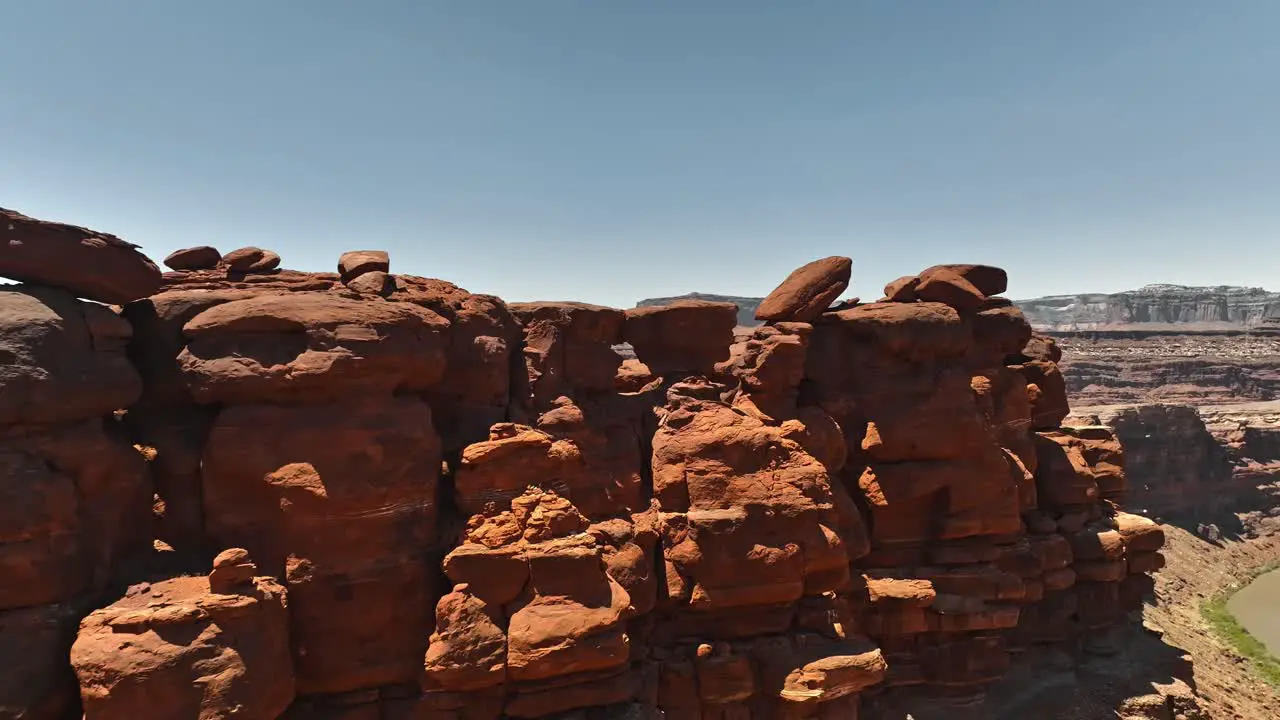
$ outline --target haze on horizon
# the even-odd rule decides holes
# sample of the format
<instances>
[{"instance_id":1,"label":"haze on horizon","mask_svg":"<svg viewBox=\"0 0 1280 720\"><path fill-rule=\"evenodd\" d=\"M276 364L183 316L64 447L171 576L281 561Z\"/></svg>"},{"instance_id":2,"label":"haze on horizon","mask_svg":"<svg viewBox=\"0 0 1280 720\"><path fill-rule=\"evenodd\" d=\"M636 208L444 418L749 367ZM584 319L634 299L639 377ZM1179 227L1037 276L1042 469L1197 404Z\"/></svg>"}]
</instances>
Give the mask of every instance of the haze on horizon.
<instances>
[{"instance_id":1,"label":"haze on horizon","mask_svg":"<svg viewBox=\"0 0 1280 720\"><path fill-rule=\"evenodd\" d=\"M158 261L177 247L258 245L278 251L288 268L330 270L345 249L390 250L394 271L437 277L512 300L573 299L625 307L642 298L700 292L760 296L802 262L835 253L855 259L852 294L873 299L885 282L937 262L987 262L1009 269L1011 298L1117 291L1154 283L1280 287L1280 95L1271 90L1280 60L1280 4L1235 0L1211 4L1186 1L891 3L820 0L794 5L759 0L627 3L398 0L177 3L166 0L45 0L8 6L0 30L0 206L121 235Z\"/></svg>"}]
</instances>

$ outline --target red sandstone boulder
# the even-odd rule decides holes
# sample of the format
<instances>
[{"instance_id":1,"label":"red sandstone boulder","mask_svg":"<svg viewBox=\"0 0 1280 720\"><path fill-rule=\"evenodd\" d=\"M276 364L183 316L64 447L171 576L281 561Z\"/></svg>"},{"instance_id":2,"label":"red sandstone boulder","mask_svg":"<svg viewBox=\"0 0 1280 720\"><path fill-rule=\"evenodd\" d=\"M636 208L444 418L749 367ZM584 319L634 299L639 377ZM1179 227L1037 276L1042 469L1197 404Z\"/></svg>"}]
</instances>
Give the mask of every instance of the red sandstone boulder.
<instances>
[{"instance_id":1,"label":"red sandstone boulder","mask_svg":"<svg viewBox=\"0 0 1280 720\"><path fill-rule=\"evenodd\" d=\"M865 345L870 342L883 347L883 351L910 360L963 355L972 348L973 340L970 325L952 308L942 303L923 302L919 303L873 303L826 315L822 318L823 340L839 338L841 347L819 349L816 359L811 352L811 375L815 360L821 362L828 351L834 356L853 352L849 357L865 356L870 348L859 353L850 345ZM831 362L839 362L832 356Z\"/></svg>"},{"instance_id":2,"label":"red sandstone boulder","mask_svg":"<svg viewBox=\"0 0 1280 720\"><path fill-rule=\"evenodd\" d=\"M393 277L384 272L378 271L369 271L347 282L346 287L350 290L365 296L389 296L393 290L395 282Z\"/></svg>"},{"instance_id":3,"label":"red sandstone boulder","mask_svg":"<svg viewBox=\"0 0 1280 720\"><path fill-rule=\"evenodd\" d=\"M918 298L916 293L916 289L920 282L919 276L903 276L884 286L885 301L890 302L915 302Z\"/></svg>"},{"instance_id":4,"label":"red sandstone boulder","mask_svg":"<svg viewBox=\"0 0 1280 720\"><path fill-rule=\"evenodd\" d=\"M439 381L445 368L444 335L449 322L429 311L406 303L365 302L318 294L265 295L218 305L198 314L183 327L190 342L177 359L191 395L199 402L320 402L337 397L426 390Z\"/></svg>"},{"instance_id":5,"label":"red sandstone boulder","mask_svg":"<svg viewBox=\"0 0 1280 720\"><path fill-rule=\"evenodd\" d=\"M18 281L46 285L66 290L75 296L108 304L123 304L152 294L161 287L160 269L134 246L115 236L72 225L39 220L0 207L0 276Z\"/></svg>"},{"instance_id":6,"label":"red sandstone boulder","mask_svg":"<svg viewBox=\"0 0 1280 720\"><path fill-rule=\"evenodd\" d=\"M634 611L627 591L609 575L602 548L587 530L587 521L572 504L554 494L531 489L509 503L511 510L472 517L463 543L446 558L444 566L455 587L437 606L437 626L425 658L427 687L470 694L505 682L516 694L506 702L505 714L529 718L586 706L626 700L636 688L624 672L631 652L625 621Z\"/></svg>"},{"instance_id":7,"label":"red sandstone boulder","mask_svg":"<svg viewBox=\"0 0 1280 720\"><path fill-rule=\"evenodd\" d=\"M340 258L338 264L338 272L343 282L347 283L367 273L376 272L389 273L390 269L389 256L387 252L376 250L347 251Z\"/></svg>"},{"instance_id":8,"label":"red sandstone boulder","mask_svg":"<svg viewBox=\"0 0 1280 720\"><path fill-rule=\"evenodd\" d=\"M1032 338L1032 330L1021 310L1011 304L990 306L990 300L987 306L982 308L974 315L972 323L976 353L974 366L984 368L1002 365L1005 357L1015 354L1022 350Z\"/></svg>"},{"instance_id":9,"label":"red sandstone boulder","mask_svg":"<svg viewBox=\"0 0 1280 720\"><path fill-rule=\"evenodd\" d=\"M244 247L229 252L221 258L221 263L228 271L240 273L253 273L266 272L276 269L281 261L280 257L274 252L255 247Z\"/></svg>"},{"instance_id":10,"label":"red sandstone boulder","mask_svg":"<svg viewBox=\"0 0 1280 720\"><path fill-rule=\"evenodd\" d=\"M1026 381L1020 373L1008 367L993 367L972 378L970 384L980 409L994 433L999 445L1014 454L1020 463L1033 475L1036 469L1036 452L1031 436L1031 405L1026 386ZM1031 494L1024 497L1024 510L1035 508L1034 485L1026 488Z\"/></svg>"},{"instance_id":11,"label":"red sandstone boulder","mask_svg":"<svg viewBox=\"0 0 1280 720\"><path fill-rule=\"evenodd\" d=\"M636 393L642 391L655 381L655 377L648 367L635 358L629 358L622 361L614 380L616 390L620 393Z\"/></svg>"},{"instance_id":12,"label":"red sandstone boulder","mask_svg":"<svg viewBox=\"0 0 1280 720\"><path fill-rule=\"evenodd\" d=\"M963 311L976 310L982 306L985 296L980 290L962 276L945 267L939 266L924 271L919 275L920 280L914 291L920 300L928 302L939 302Z\"/></svg>"},{"instance_id":13,"label":"red sandstone boulder","mask_svg":"<svg viewBox=\"0 0 1280 720\"><path fill-rule=\"evenodd\" d=\"M578 406L566 401L544 416L539 428L509 424L494 425L488 441L473 444L464 449L455 481L457 503L466 514L480 513L488 502L507 503L532 486L557 491L590 517L596 519L643 510L641 470L642 461L639 440L635 428L603 422L589 422Z\"/></svg>"},{"instance_id":14,"label":"red sandstone boulder","mask_svg":"<svg viewBox=\"0 0 1280 720\"><path fill-rule=\"evenodd\" d=\"M1150 553L1155 553L1165 545L1165 537L1164 532L1160 525L1149 519L1141 516L1120 512L1115 515L1118 532L1124 540L1126 554L1140 555Z\"/></svg>"},{"instance_id":15,"label":"red sandstone boulder","mask_svg":"<svg viewBox=\"0 0 1280 720\"><path fill-rule=\"evenodd\" d=\"M244 718L248 720L275 720L294 698L294 682L289 647L289 625L284 588L271 577L250 578L235 588L210 589L210 581L202 577L185 577L131 587L127 596L85 618L70 656L79 681L86 720L130 720L141 717L188 718Z\"/></svg>"},{"instance_id":16,"label":"red sandstone boulder","mask_svg":"<svg viewBox=\"0 0 1280 720\"><path fill-rule=\"evenodd\" d=\"M685 372L691 374L706 374L712 372L716 364L728 358L737 321L736 306L731 303L725 303L685 300L668 305L634 308L626 311L625 340L634 347L637 357L657 375Z\"/></svg>"},{"instance_id":17,"label":"red sandstone boulder","mask_svg":"<svg viewBox=\"0 0 1280 720\"><path fill-rule=\"evenodd\" d=\"M0 406L0 425L37 425L104 416L133 403L142 391L142 381L124 353L132 328L109 308L76 300L64 291L31 286L0 287Z\"/></svg>"},{"instance_id":18,"label":"red sandstone boulder","mask_svg":"<svg viewBox=\"0 0 1280 720\"><path fill-rule=\"evenodd\" d=\"M813 261L795 270L760 303L755 314L755 319L767 322L810 322L827 309L848 286L851 276L852 260L846 257L835 256Z\"/></svg>"},{"instance_id":19,"label":"red sandstone boulder","mask_svg":"<svg viewBox=\"0 0 1280 720\"><path fill-rule=\"evenodd\" d=\"M963 264L949 264L934 266L921 273L922 278L928 273L937 270L946 270L964 279L985 296L993 296L1003 294L1007 289L1007 273L1003 269L985 265Z\"/></svg>"},{"instance_id":20,"label":"red sandstone boulder","mask_svg":"<svg viewBox=\"0 0 1280 720\"><path fill-rule=\"evenodd\" d=\"M168 267L176 271L209 270L216 268L222 260L222 255L217 249L209 246L198 246L175 251L166 257L163 262Z\"/></svg>"},{"instance_id":21,"label":"red sandstone boulder","mask_svg":"<svg viewBox=\"0 0 1280 720\"><path fill-rule=\"evenodd\" d=\"M1122 502L1126 486L1124 450L1117 436L1111 428L1103 426L1062 427L1061 432L1072 437L1080 449L1083 458L1089 468L1098 487L1101 499Z\"/></svg>"}]
</instances>

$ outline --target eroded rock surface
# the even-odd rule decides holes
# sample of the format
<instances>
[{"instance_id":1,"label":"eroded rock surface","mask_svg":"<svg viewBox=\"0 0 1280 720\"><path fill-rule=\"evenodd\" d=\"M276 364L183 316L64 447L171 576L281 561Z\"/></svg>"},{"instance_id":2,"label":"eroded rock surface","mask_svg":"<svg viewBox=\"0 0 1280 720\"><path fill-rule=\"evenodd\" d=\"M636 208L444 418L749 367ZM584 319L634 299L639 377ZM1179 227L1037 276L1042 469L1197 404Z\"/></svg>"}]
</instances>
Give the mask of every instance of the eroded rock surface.
<instances>
[{"instance_id":1,"label":"eroded rock surface","mask_svg":"<svg viewBox=\"0 0 1280 720\"><path fill-rule=\"evenodd\" d=\"M271 720L280 716L293 700L295 687L289 648L289 622L284 588L271 577L254 577L256 569L241 549L241 557L230 556L207 577L183 577L132 586L122 599L85 617L70 656L79 682L85 720L128 720L141 717Z\"/></svg>"},{"instance_id":2,"label":"eroded rock surface","mask_svg":"<svg viewBox=\"0 0 1280 720\"><path fill-rule=\"evenodd\" d=\"M21 282L64 289L77 297L109 304L122 304L148 296L160 288L161 277L159 268L133 245L115 236L81 227L31 218L12 210L0 208L0 276Z\"/></svg>"},{"instance_id":3,"label":"eroded rock surface","mask_svg":"<svg viewBox=\"0 0 1280 720\"><path fill-rule=\"evenodd\" d=\"M1160 527L1117 509L1127 492L1123 446L1109 428L1090 422L1061 427L1070 410L1055 348L1003 297L1004 272L987 266L941 265L891 284L883 302L831 304L848 284L850 260L830 257L794 271L760 308L764 326L742 329L733 303L687 301L626 311L570 302L508 304L437 280L392 274L385 252L356 251L340 258L337 274L281 270L276 254L249 246L220 257L199 248L168 258L175 271L119 311L78 301L63 288L21 286L0 292L0 384L0 619L0 658L31 657L21 673L0 677L0 717L60 719L82 699L85 717L497 720L525 718L732 720L935 717L981 707L984 692L1027 646L1070 641L1105 653L1109 629L1138 604L1162 562ZM140 585L126 559L155 540L149 582ZM1241 434L1238 443L1256 453L1269 441Z\"/></svg>"}]
</instances>

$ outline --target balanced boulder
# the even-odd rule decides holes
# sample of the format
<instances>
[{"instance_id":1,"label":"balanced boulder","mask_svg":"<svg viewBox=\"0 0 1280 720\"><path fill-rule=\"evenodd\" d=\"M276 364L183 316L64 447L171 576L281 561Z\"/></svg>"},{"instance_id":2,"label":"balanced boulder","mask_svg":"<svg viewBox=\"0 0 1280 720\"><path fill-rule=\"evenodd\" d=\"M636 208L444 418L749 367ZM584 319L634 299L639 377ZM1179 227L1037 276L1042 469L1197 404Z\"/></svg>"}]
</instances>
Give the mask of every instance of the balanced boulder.
<instances>
[{"instance_id":1,"label":"balanced boulder","mask_svg":"<svg viewBox=\"0 0 1280 720\"><path fill-rule=\"evenodd\" d=\"M177 271L207 270L215 268L222 259L221 253L215 248L208 246L199 246L174 251L163 260L166 266Z\"/></svg>"},{"instance_id":2,"label":"balanced boulder","mask_svg":"<svg viewBox=\"0 0 1280 720\"><path fill-rule=\"evenodd\" d=\"M345 253L341 256L338 265L338 271L343 282L349 282L366 273L374 272L389 273L389 256L387 252L376 250L360 250Z\"/></svg>"},{"instance_id":3,"label":"balanced boulder","mask_svg":"<svg viewBox=\"0 0 1280 720\"><path fill-rule=\"evenodd\" d=\"M77 226L34 219L12 210L0 208L0 276L19 281L62 288L81 298L109 304L123 304L152 294L160 288L163 277L158 267L132 244L112 235Z\"/></svg>"},{"instance_id":4,"label":"balanced boulder","mask_svg":"<svg viewBox=\"0 0 1280 720\"><path fill-rule=\"evenodd\" d=\"M755 314L755 319L767 322L791 321L796 322L810 322L828 308L848 286L851 278L852 259L845 257L833 256L813 261L796 269L760 303Z\"/></svg>"},{"instance_id":5,"label":"balanced boulder","mask_svg":"<svg viewBox=\"0 0 1280 720\"><path fill-rule=\"evenodd\" d=\"M230 252L222 257L222 263L229 271L246 273L274 271L279 265L282 259L276 253L256 247L244 247Z\"/></svg>"}]
</instances>

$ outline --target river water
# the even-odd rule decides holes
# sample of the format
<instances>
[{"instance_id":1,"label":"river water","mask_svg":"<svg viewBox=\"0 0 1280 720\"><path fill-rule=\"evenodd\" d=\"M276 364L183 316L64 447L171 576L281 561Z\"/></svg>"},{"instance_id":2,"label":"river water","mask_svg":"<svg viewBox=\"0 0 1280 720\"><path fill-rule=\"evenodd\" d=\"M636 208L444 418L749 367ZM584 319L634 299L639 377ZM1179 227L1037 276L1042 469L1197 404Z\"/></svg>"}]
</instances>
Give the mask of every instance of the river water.
<instances>
[{"instance_id":1,"label":"river water","mask_svg":"<svg viewBox=\"0 0 1280 720\"><path fill-rule=\"evenodd\" d=\"M1258 577L1250 584L1233 595L1228 601L1228 609L1248 632L1265 645L1273 656L1280 658L1280 570L1274 570Z\"/></svg>"}]
</instances>

